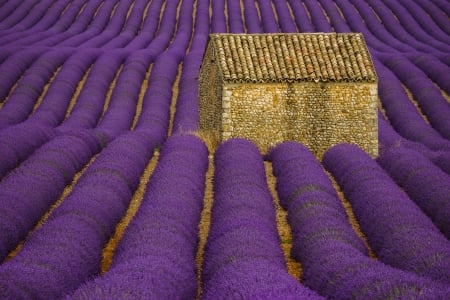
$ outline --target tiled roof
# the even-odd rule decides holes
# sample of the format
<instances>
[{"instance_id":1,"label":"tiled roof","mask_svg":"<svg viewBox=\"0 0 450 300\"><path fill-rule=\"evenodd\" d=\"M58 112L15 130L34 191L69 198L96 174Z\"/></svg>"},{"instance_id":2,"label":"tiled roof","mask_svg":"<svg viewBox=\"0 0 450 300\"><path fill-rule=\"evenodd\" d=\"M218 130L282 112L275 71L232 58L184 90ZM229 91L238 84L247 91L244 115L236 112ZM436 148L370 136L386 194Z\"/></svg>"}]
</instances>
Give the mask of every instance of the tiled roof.
<instances>
[{"instance_id":1,"label":"tiled roof","mask_svg":"<svg viewBox=\"0 0 450 300\"><path fill-rule=\"evenodd\" d=\"M377 78L369 52L361 33L296 33L292 34L210 34L210 47L214 48L215 56L225 82L265 82L328 81L343 82L347 81L376 82Z\"/></svg>"}]
</instances>

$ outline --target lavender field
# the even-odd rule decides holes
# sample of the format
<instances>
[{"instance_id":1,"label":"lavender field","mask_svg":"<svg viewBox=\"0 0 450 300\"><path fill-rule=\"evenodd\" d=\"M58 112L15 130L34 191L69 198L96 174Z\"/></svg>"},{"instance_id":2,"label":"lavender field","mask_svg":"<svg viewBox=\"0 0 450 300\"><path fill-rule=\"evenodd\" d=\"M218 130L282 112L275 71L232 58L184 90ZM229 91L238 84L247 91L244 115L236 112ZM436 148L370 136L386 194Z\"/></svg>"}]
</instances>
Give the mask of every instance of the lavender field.
<instances>
[{"instance_id":1,"label":"lavender field","mask_svg":"<svg viewBox=\"0 0 450 300\"><path fill-rule=\"evenodd\" d=\"M0 0L0 299L446 299L450 297L450 2L444 0L53 0ZM228 139L212 151L212 142L199 133L198 76L209 33L277 33L282 32L361 32L365 36L378 77L379 158L374 159L355 145L343 143L330 147L320 162L304 145L290 140L277 145L264 157L253 142L239 138Z\"/></svg>"}]
</instances>

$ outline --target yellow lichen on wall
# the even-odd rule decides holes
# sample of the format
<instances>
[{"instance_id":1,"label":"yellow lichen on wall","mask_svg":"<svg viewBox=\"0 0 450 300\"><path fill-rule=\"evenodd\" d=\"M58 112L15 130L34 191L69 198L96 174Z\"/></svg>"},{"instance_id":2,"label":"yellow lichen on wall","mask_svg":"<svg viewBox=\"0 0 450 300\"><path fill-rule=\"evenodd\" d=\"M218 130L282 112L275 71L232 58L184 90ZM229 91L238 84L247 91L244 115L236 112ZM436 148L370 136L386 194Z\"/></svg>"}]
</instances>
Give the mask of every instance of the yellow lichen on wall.
<instances>
[{"instance_id":1,"label":"yellow lichen on wall","mask_svg":"<svg viewBox=\"0 0 450 300\"><path fill-rule=\"evenodd\" d=\"M303 82L293 83L227 84L223 86L222 99L222 122L223 126L220 138L224 140L233 137L240 137L247 138L255 142L264 154L270 147L287 140L293 140L304 143L319 159L330 146L344 142L355 143L375 158L378 154L377 92L376 84L364 83L328 83Z\"/></svg>"}]
</instances>

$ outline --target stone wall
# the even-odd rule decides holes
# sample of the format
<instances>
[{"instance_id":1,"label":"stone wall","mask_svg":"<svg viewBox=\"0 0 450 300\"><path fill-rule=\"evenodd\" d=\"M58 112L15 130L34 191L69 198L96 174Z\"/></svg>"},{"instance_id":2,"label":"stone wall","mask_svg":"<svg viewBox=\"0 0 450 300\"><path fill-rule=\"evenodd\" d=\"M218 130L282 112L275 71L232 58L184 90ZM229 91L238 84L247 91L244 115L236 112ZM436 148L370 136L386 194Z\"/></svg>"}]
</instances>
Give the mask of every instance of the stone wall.
<instances>
[{"instance_id":1,"label":"stone wall","mask_svg":"<svg viewBox=\"0 0 450 300\"><path fill-rule=\"evenodd\" d=\"M243 137L253 140L260 148L261 152L265 153L272 146L285 140L296 140L306 145L319 158L332 145L343 142L355 143L375 158L378 154L377 90L377 84L356 82L330 83L301 82L293 83L224 84L222 94L222 129L219 133L219 140L225 140L232 137Z\"/></svg>"}]
</instances>

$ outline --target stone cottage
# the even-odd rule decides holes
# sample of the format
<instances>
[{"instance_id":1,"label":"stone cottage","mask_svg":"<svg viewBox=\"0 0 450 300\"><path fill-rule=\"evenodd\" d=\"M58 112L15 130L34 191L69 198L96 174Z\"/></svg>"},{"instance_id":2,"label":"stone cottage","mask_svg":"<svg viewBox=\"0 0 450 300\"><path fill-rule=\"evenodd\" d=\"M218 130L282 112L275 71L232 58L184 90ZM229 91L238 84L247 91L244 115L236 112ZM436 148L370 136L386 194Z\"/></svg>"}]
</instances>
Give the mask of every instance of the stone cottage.
<instances>
[{"instance_id":1,"label":"stone cottage","mask_svg":"<svg viewBox=\"0 0 450 300\"><path fill-rule=\"evenodd\" d=\"M258 145L263 154L271 147L286 140L294 140L303 143L319 158L330 146L343 142L355 143L375 158L378 154L377 91L377 78L370 55L361 33L294 33L292 34L211 34L200 71L199 84L200 131L214 136L219 142L232 137L241 137L250 139Z\"/></svg>"}]
</instances>

